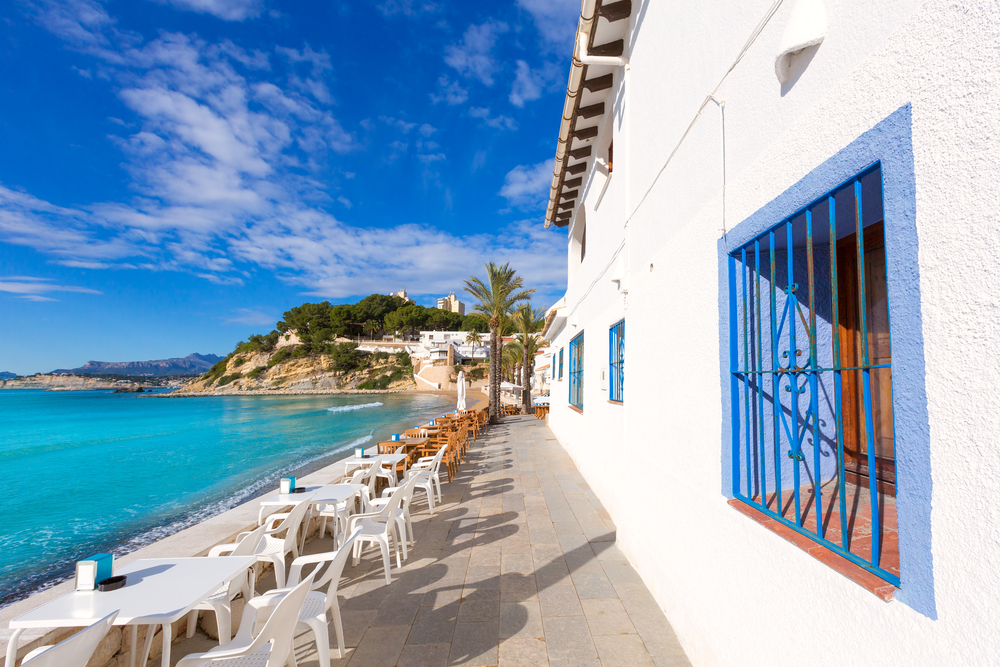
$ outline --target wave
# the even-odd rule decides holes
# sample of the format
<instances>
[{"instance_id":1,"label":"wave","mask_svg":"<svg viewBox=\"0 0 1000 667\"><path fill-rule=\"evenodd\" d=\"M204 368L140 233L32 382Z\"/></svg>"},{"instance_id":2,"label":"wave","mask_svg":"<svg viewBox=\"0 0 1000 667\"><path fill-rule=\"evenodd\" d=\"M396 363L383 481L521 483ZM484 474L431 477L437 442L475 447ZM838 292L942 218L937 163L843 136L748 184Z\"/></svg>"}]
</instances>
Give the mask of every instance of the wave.
<instances>
[{"instance_id":1,"label":"wave","mask_svg":"<svg viewBox=\"0 0 1000 667\"><path fill-rule=\"evenodd\" d=\"M339 406L326 408L327 411L335 413L341 412L345 412L375 407L383 406L383 402L370 402L372 403Z\"/></svg>"}]
</instances>

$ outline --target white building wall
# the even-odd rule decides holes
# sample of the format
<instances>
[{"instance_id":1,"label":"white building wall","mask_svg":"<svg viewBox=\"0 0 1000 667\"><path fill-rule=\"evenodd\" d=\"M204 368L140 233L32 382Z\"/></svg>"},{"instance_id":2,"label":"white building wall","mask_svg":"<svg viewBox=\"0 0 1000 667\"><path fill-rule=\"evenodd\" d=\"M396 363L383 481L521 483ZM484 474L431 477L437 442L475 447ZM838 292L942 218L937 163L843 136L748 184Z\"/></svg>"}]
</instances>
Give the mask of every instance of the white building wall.
<instances>
[{"instance_id":1,"label":"white building wall","mask_svg":"<svg viewBox=\"0 0 1000 667\"><path fill-rule=\"evenodd\" d=\"M784 3L716 95L725 102L725 210L722 195L723 122L719 106L709 104L662 175L663 162L771 3L710 0L696 3L633 3L630 83L623 99L620 73L616 74L615 171L605 186L603 174L584 182L588 254L577 268L571 251L565 327L546 336L564 350L564 380L553 382L549 423L619 527L618 543L654 594L695 665L993 665L1000 653L996 616L1000 603L1000 520L994 501L1000 494L1000 457L995 442L1000 426L1000 355L994 342L1000 335L996 290L1000 241L997 129L1000 125L1000 3L993 1L826 1L829 23L826 39L793 86L780 86L772 66L793 2ZM898 600L887 603L732 509L722 491L722 441L729 415L723 411L722 380L729 367L720 362L719 233L748 217L907 103L911 106L919 266L894 288L920 291L932 478L933 603L930 612ZM626 318L625 403L609 404L598 378L607 364L607 329L624 314ZM567 408L570 338L585 329L585 407L582 415ZM613 253L625 241L627 297L607 276ZM902 592L907 592L905 554Z\"/></svg>"}]
</instances>

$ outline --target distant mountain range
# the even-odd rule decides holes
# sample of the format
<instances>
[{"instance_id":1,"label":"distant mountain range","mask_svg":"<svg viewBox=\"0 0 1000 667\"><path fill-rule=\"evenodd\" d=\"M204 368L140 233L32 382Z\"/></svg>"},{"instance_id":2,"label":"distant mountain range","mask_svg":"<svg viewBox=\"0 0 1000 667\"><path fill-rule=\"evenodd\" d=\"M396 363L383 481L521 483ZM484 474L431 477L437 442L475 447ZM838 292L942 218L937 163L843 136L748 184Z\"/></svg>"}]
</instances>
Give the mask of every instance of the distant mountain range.
<instances>
[{"instance_id":1,"label":"distant mountain range","mask_svg":"<svg viewBox=\"0 0 1000 667\"><path fill-rule=\"evenodd\" d=\"M0 380L12 379L13 378L18 377L16 373L9 372L3 371L5 372L0 372Z\"/></svg>"},{"instance_id":2,"label":"distant mountain range","mask_svg":"<svg viewBox=\"0 0 1000 667\"><path fill-rule=\"evenodd\" d=\"M218 361L223 358L213 354L204 354L194 353L184 357L158 360L125 362L113 362L89 361L81 367L73 369L56 369L51 373L63 373L105 375L162 376L171 375L200 375L205 373Z\"/></svg>"}]
</instances>

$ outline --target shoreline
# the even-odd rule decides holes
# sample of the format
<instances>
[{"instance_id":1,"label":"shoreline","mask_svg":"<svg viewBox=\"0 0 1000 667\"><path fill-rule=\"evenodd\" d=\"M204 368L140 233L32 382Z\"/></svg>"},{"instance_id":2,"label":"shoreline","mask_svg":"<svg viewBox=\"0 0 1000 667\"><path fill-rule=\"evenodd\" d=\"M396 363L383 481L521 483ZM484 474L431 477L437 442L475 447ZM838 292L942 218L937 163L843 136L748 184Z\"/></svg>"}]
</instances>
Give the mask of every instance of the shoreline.
<instances>
[{"instance_id":1,"label":"shoreline","mask_svg":"<svg viewBox=\"0 0 1000 667\"><path fill-rule=\"evenodd\" d=\"M224 520L227 516L249 506L253 506L252 516L256 517L256 503L261 498L274 493L275 488L269 485L264 490L245 501L165 534L150 542L137 544L114 559L118 563L124 564L140 557L156 557L167 555L159 551L164 542L170 543L180 536L193 532L198 534L204 526ZM64 576L54 575L45 583L24 595L0 606L0 644L5 644L10 631L4 627L6 621L45 603L56 596L55 591L60 595L68 591L74 577L71 573ZM284 471L281 476L292 475L299 479L322 473L333 473L340 461L352 455L353 447L345 449L334 449L329 453ZM327 394L367 394L371 393L388 394L407 393L437 396L441 398L457 399L457 392L453 390L435 391L412 390L403 392L392 390L355 391L311 391L294 394L290 392L281 394L254 392L248 392L249 395L267 396ZM385 422L371 432L368 440L361 444L367 450L379 441L386 440L394 429L412 428L411 420ZM214 545L224 543L248 527L241 524L239 529L220 541L214 531L208 534L215 536L215 541L194 553L170 553L176 556L204 555ZM439 415L438 411L434 410L412 420L422 423ZM130 540L126 539L110 550L128 549ZM474 410L484 399L474 398L468 402ZM190 397L204 396L226 396L226 394L196 394ZM137 555L148 550L154 550L152 555ZM149 394L163 396L169 394ZM446 411L455 410L453 406ZM16 614L10 611L16 608Z\"/></svg>"}]
</instances>

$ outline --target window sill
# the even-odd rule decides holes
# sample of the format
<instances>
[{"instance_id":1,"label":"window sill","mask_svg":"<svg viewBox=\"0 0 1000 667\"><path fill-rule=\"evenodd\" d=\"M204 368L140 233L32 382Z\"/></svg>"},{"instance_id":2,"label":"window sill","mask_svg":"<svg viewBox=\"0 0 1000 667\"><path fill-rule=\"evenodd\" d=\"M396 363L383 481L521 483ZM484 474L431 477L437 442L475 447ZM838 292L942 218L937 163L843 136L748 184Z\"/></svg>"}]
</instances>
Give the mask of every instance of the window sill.
<instances>
[{"instance_id":1,"label":"window sill","mask_svg":"<svg viewBox=\"0 0 1000 667\"><path fill-rule=\"evenodd\" d=\"M576 412L580 414L583 414L583 410L573 405L568 405L569 409Z\"/></svg>"},{"instance_id":2,"label":"window sill","mask_svg":"<svg viewBox=\"0 0 1000 667\"><path fill-rule=\"evenodd\" d=\"M729 504L735 509L791 543L839 573L870 592L880 599L886 602L893 600L896 587L807 537L786 526L738 499L729 499Z\"/></svg>"},{"instance_id":3,"label":"window sill","mask_svg":"<svg viewBox=\"0 0 1000 667\"><path fill-rule=\"evenodd\" d=\"M611 404L619 405L623 405L623 401L610 399L607 402Z\"/></svg>"}]
</instances>

